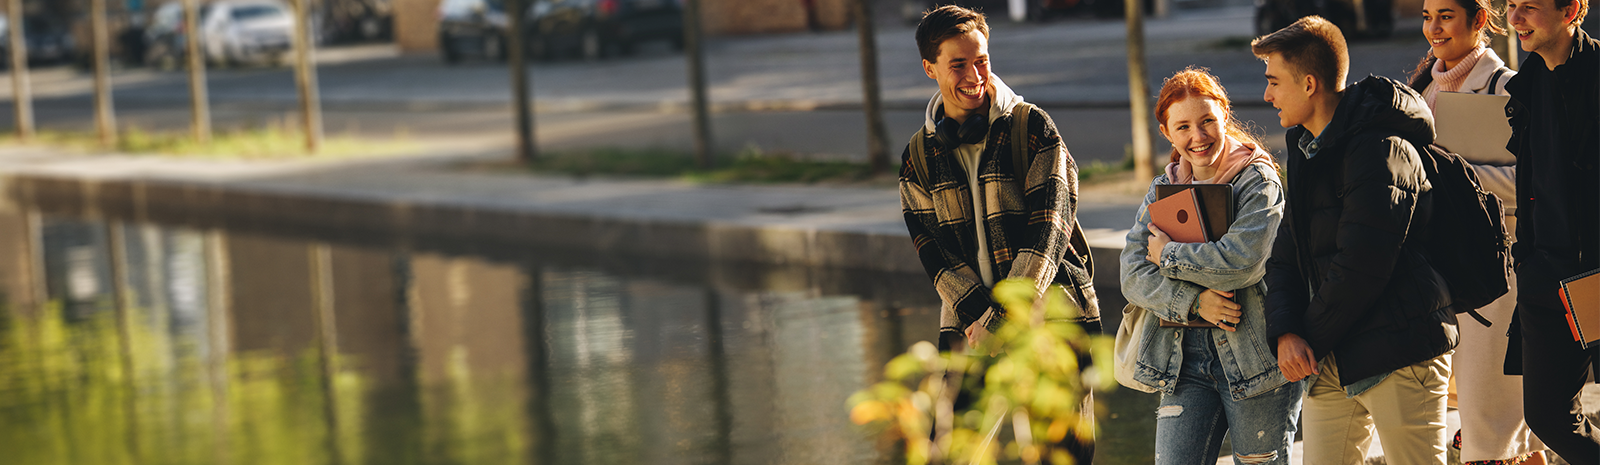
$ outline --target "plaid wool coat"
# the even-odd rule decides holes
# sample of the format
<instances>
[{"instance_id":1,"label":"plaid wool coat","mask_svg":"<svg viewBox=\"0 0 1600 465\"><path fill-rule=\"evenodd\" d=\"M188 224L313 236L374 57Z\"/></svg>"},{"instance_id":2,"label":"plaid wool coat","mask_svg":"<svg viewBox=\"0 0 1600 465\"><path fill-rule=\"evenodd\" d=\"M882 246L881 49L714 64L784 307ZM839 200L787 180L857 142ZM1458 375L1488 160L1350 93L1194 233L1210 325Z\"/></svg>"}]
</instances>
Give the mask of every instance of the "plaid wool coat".
<instances>
[{"instance_id":1,"label":"plaid wool coat","mask_svg":"<svg viewBox=\"0 0 1600 465\"><path fill-rule=\"evenodd\" d=\"M1013 115L1008 112L992 122L979 162L979 183L987 217L983 219L995 280L1024 277L1035 281L1041 294L1050 282L1063 285L1081 310L1075 321L1094 333L1100 330L1098 302L1092 286L1092 260L1082 238L1072 239L1076 229L1077 168L1049 115L1029 105L1027 149L1029 161L1024 192L1016 178L1012 148ZM983 283L978 272L978 249L972 194L964 168L953 152L940 146L932 132L923 127L914 137L922 137L927 171L926 185L920 182L909 160L913 153L909 144L903 154L899 182L904 218L920 260L941 298L941 342L952 332L959 336L973 322L982 321L991 332L1001 327L1006 313L992 301L990 288Z\"/></svg>"}]
</instances>

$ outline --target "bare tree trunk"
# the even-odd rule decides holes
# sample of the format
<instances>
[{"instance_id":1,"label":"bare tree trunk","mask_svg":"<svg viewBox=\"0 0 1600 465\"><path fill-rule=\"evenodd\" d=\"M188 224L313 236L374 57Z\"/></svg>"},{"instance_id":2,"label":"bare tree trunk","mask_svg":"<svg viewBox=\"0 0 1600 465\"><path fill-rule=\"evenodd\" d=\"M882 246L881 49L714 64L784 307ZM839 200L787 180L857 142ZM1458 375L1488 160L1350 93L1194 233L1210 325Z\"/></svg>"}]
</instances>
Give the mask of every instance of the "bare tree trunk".
<instances>
[{"instance_id":1,"label":"bare tree trunk","mask_svg":"<svg viewBox=\"0 0 1600 465\"><path fill-rule=\"evenodd\" d=\"M881 87L878 71L878 63L873 15L873 0L856 0L855 3L861 63L864 107L865 112L870 172L874 177L888 172L889 163L882 109Z\"/></svg>"},{"instance_id":2,"label":"bare tree trunk","mask_svg":"<svg viewBox=\"0 0 1600 465\"><path fill-rule=\"evenodd\" d=\"M1520 42L1515 34L1509 34L1505 36L1506 44L1505 48L1506 52L1504 59L1506 65L1509 69L1516 70L1520 70Z\"/></svg>"},{"instance_id":3,"label":"bare tree trunk","mask_svg":"<svg viewBox=\"0 0 1600 465\"><path fill-rule=\"evenodd\" d=\"M508 49L515 114L515 120L517 139L517 158L523 163L530 163L537 158L537 151L533 129L533 117L529 92L530 83L527 68L524 29L525 9L524 0L507 0L506 5L509 22Z\"/></svg>"},{"instance_id":4,"label":"bare tree trunk","mask_svg":"<svg viewBox=\"0 0 1600 465\"><path fill-rule=\"evenodd\" d=\"M336 296L333 284L331 247L321 243L314 243L308 247L310 287L316 319L314 323L318 344L318 361L322 376L320 386L324 397L323 410L327 434L325 442L330 464L337 465L342 464L344 459L339 440L342 432L337 384L337 377L340 369L337 358L338 342L337 324L334 308Z\"/></svg>"},{"instance_id":5,"label":"bare tree trunk","mask_svg":"<svg viewBox=\"0 0 1600 465\"><path fill-rule=\"evenodd\" d=\"M94 78L94 105L96 129L101 147L108 149L115 148L117 141L117 129L113 111L112 88L110 81L109 57L110 52L105 0L91 0L92 54Z\"/></svg>"},{"instance_id":6,"label":"bare tree trunk","mask_svg":"<svg viewBox=\"0 0 1600 465\"><path fill-rule=\"evenodd\" d=\"M1127 43L1131 121L1132 127L1132 145L1135 170L1135 179L1148 179L1154 177L1151 156L1151 139L1149 134L1150 120L1149 92L1144 50L1144 35L1142 19L1142 0L1124 0L1127 26Z\"/></svg>"},{"instance_id":7,"label":"bare tree trunk","mask_svg":"<svg viewBox=\"0 0 1600 465\"><path fill-rule=\"evenodd\" d=\"M227 465L233 463L232 436L232 398L230 394L231 379L228 360L232 352L232 325L229 312L232 300L231 275L231 261L228 251L228 234L222 230L211 230L205 234L206 286L207 303L206 308L206 321L207 329L205 360L207 382L212 403L211 438L213 465ZM185 0L192 8L193 0Z\"/></svg>"},{"instance_id":8,"label":"bare tree trunk","mask_svg":"<svg viewBox=\"0 0 1600 465\"><path fill-rule=\"evenodd\" d=\"M710 169L714 163L714 146L711 134L707 93L704 71L703 35L701 20L700 0L683 0L684 32L684 50L688 62L689 84L690 88L697 164L703 169Z\"/></svg>"},{"instance_id":9,"label":"bare tree trunk","mask_svg":"<svg viewBox=\"0 0 1600 465\"><path fill-rule=\"evenodd\" d=\"M294 36L295 73L301 107L301 114L307 150L310 154L318 152L322 144L323 135L317 79L312 56L314 45L310 31L307 3L311 0L294 0Z\"/></svg>"},{"instance_id":10,"label":"bare tree trunk","mask_svg":"<svg viewBox=\"0 0 1600 465\"><path fill-rule=\"evenodd\" d=\"M1515 35L1510 33L1498 35L1490 34L1491 40L1490 49L1500 55L1509 69L1514 70L1519 70L1519 45ZM1493 0L1490 6L1496 11L1505 12L1506 0ZM1504 27L1509 27L1503 16L1497 23Z\"/></svg>"},{"instance_id":11,"label":"bare tree trunk","mask_svg":"<svg viewBox=\"0 0 1600 465\"><path fill-rule=\"evenodd\" d=\"M123 382L128 394L123 407L126 420L129 425L137 425L139 417L137 375L135 370L133 333L132 326L133 299L127 263L126 229L121 221L112 221L107 223L105 231L107 236L108 252L112 275L111 280L115 320L117 326L120 368L123 373ZM128 428L126 440L129 455L137 460L141 454L138 437L139 427ZM95 0L97 4L104 0Z\"/></svg>"},{"instance_id":12,"label":"bare tree trunk","mask_svg":"<svg viewBox=\"0 0 1600 465\"><path fill-rule=\"evenodd\" d=\"M8 22L8 34L10 54L16 128L20 142L28 143L33 140L35 133L31 91L27 58L27 50L24 33L22 0L7 0Z\"/></svg>"},{"instance_id":13,"label":"bare tree trunk","mask_svg":"<svg viewBox=\"0 0 1600 465\"><path fill-rule=\"evenodd\" d=\"M200 46L199 14L198 0L180 0L183 2L184 16L185 45L191 102L192 128L196 141L201 144L209 144L211 137L211 123L207 85L205 61Z\"/></svg>"}]
</instances>

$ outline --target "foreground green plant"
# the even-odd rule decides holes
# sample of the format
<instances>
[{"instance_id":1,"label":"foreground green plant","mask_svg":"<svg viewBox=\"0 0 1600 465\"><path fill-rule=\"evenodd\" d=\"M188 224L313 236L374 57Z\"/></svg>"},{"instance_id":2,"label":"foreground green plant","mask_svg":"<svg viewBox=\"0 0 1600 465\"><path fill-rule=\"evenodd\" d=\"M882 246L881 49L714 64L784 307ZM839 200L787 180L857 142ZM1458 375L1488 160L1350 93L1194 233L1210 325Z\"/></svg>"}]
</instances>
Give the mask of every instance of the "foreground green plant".
<instances>
[{"instance_id":1,"label":"foreground green plant","mask_svg":"<svg viewBox=\"0 0 1600 465\"><path fill-rule=\"evenodd\" d=\"M1067 321L1078 312L1058 285L1050 287L1037 301L1033 282L1014 278L995 285L995 299L1008 313L1008 322L975 353L999 353L995 358L939 351L930 342L920 342L885 366L886 380L850 397L852 421L883 437L904 443L907 464L994 464L1002 460L1032 463L1072 464L1067 444L1092 441L1094 428L1092 416L1080 411L1083 397L1092 390L1105 390L1114 386L1111 338L1089 335L1083 328ZM957 412L956 397L959 389L976 395L976 400Z\"/></svg>"}]
</instances>

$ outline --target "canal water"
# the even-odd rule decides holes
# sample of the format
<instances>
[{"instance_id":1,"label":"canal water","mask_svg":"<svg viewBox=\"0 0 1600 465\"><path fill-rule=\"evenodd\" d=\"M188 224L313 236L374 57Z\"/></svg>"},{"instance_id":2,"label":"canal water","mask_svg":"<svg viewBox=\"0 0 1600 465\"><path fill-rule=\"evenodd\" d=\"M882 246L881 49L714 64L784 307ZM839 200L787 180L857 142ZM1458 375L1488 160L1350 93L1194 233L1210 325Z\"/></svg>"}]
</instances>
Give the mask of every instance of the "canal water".
<instances>
[{"instance_id":1,"label":"canal water","mask_svg":"<svg viewBox=\"0 0 1600 465\"><path fill-rule=\"evenodd\" d=\"M7 465L88 464L830 464L895 463L898 454L848 422L847 396L879 380L885 362L936 331L937 298L923 275L651 260L456 239L422 243L288 232L120 222L26 211L0 212L0 450ZM1123 390L1099 394L1099 463L1149 463L1155 397Z\"/></svg>"}]
</instances>

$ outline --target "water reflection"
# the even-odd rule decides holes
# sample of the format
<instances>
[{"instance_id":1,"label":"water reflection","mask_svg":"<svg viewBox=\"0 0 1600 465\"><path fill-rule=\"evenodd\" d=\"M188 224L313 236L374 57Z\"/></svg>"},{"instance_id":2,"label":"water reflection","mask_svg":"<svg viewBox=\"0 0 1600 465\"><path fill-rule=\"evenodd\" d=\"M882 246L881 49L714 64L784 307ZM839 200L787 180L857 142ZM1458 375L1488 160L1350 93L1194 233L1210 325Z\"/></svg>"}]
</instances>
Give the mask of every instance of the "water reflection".
<instances>
[{"instance_id":1,"label":"water reflection","mask_svg":"<svg viewBox=\"0 0 1600 465\"><path fill-rule=\"evenodd\" d=\"M455 253L320 242L299 238L0 212L0 406L0 445L11 463L400 464L417 463L871 463L893 456L847 424L843 400L874 380L881 364L922 334L930 334L934 303L914 293L835 278L827 285L805 271L745 272L697 265L678 271L617 272L596 265L544 259L538 253ZM886 280L903 287L921 277Z\"/></svg>"},{"instance_id":2,"label":"water reflection","mask_svg":"<svg viewBox=\"0 0 1600 465\"><path fill-rule=\"evenodd\" d=\"M894 447L863 436L848 422L844 402L851 393L878 380L882 365L916 341L936 333L936 299L923 276L651 261L469 243L412 244L328 243L314 237L63 217L0 210L0 449L16 464L148 463L197 464L410 464L524 463L780 464L893 463ZM1142 463L1149 458L1152 400L1113 392L1111 408L1102 412L1101 463Z\"/></svg>"}]
</instances>

